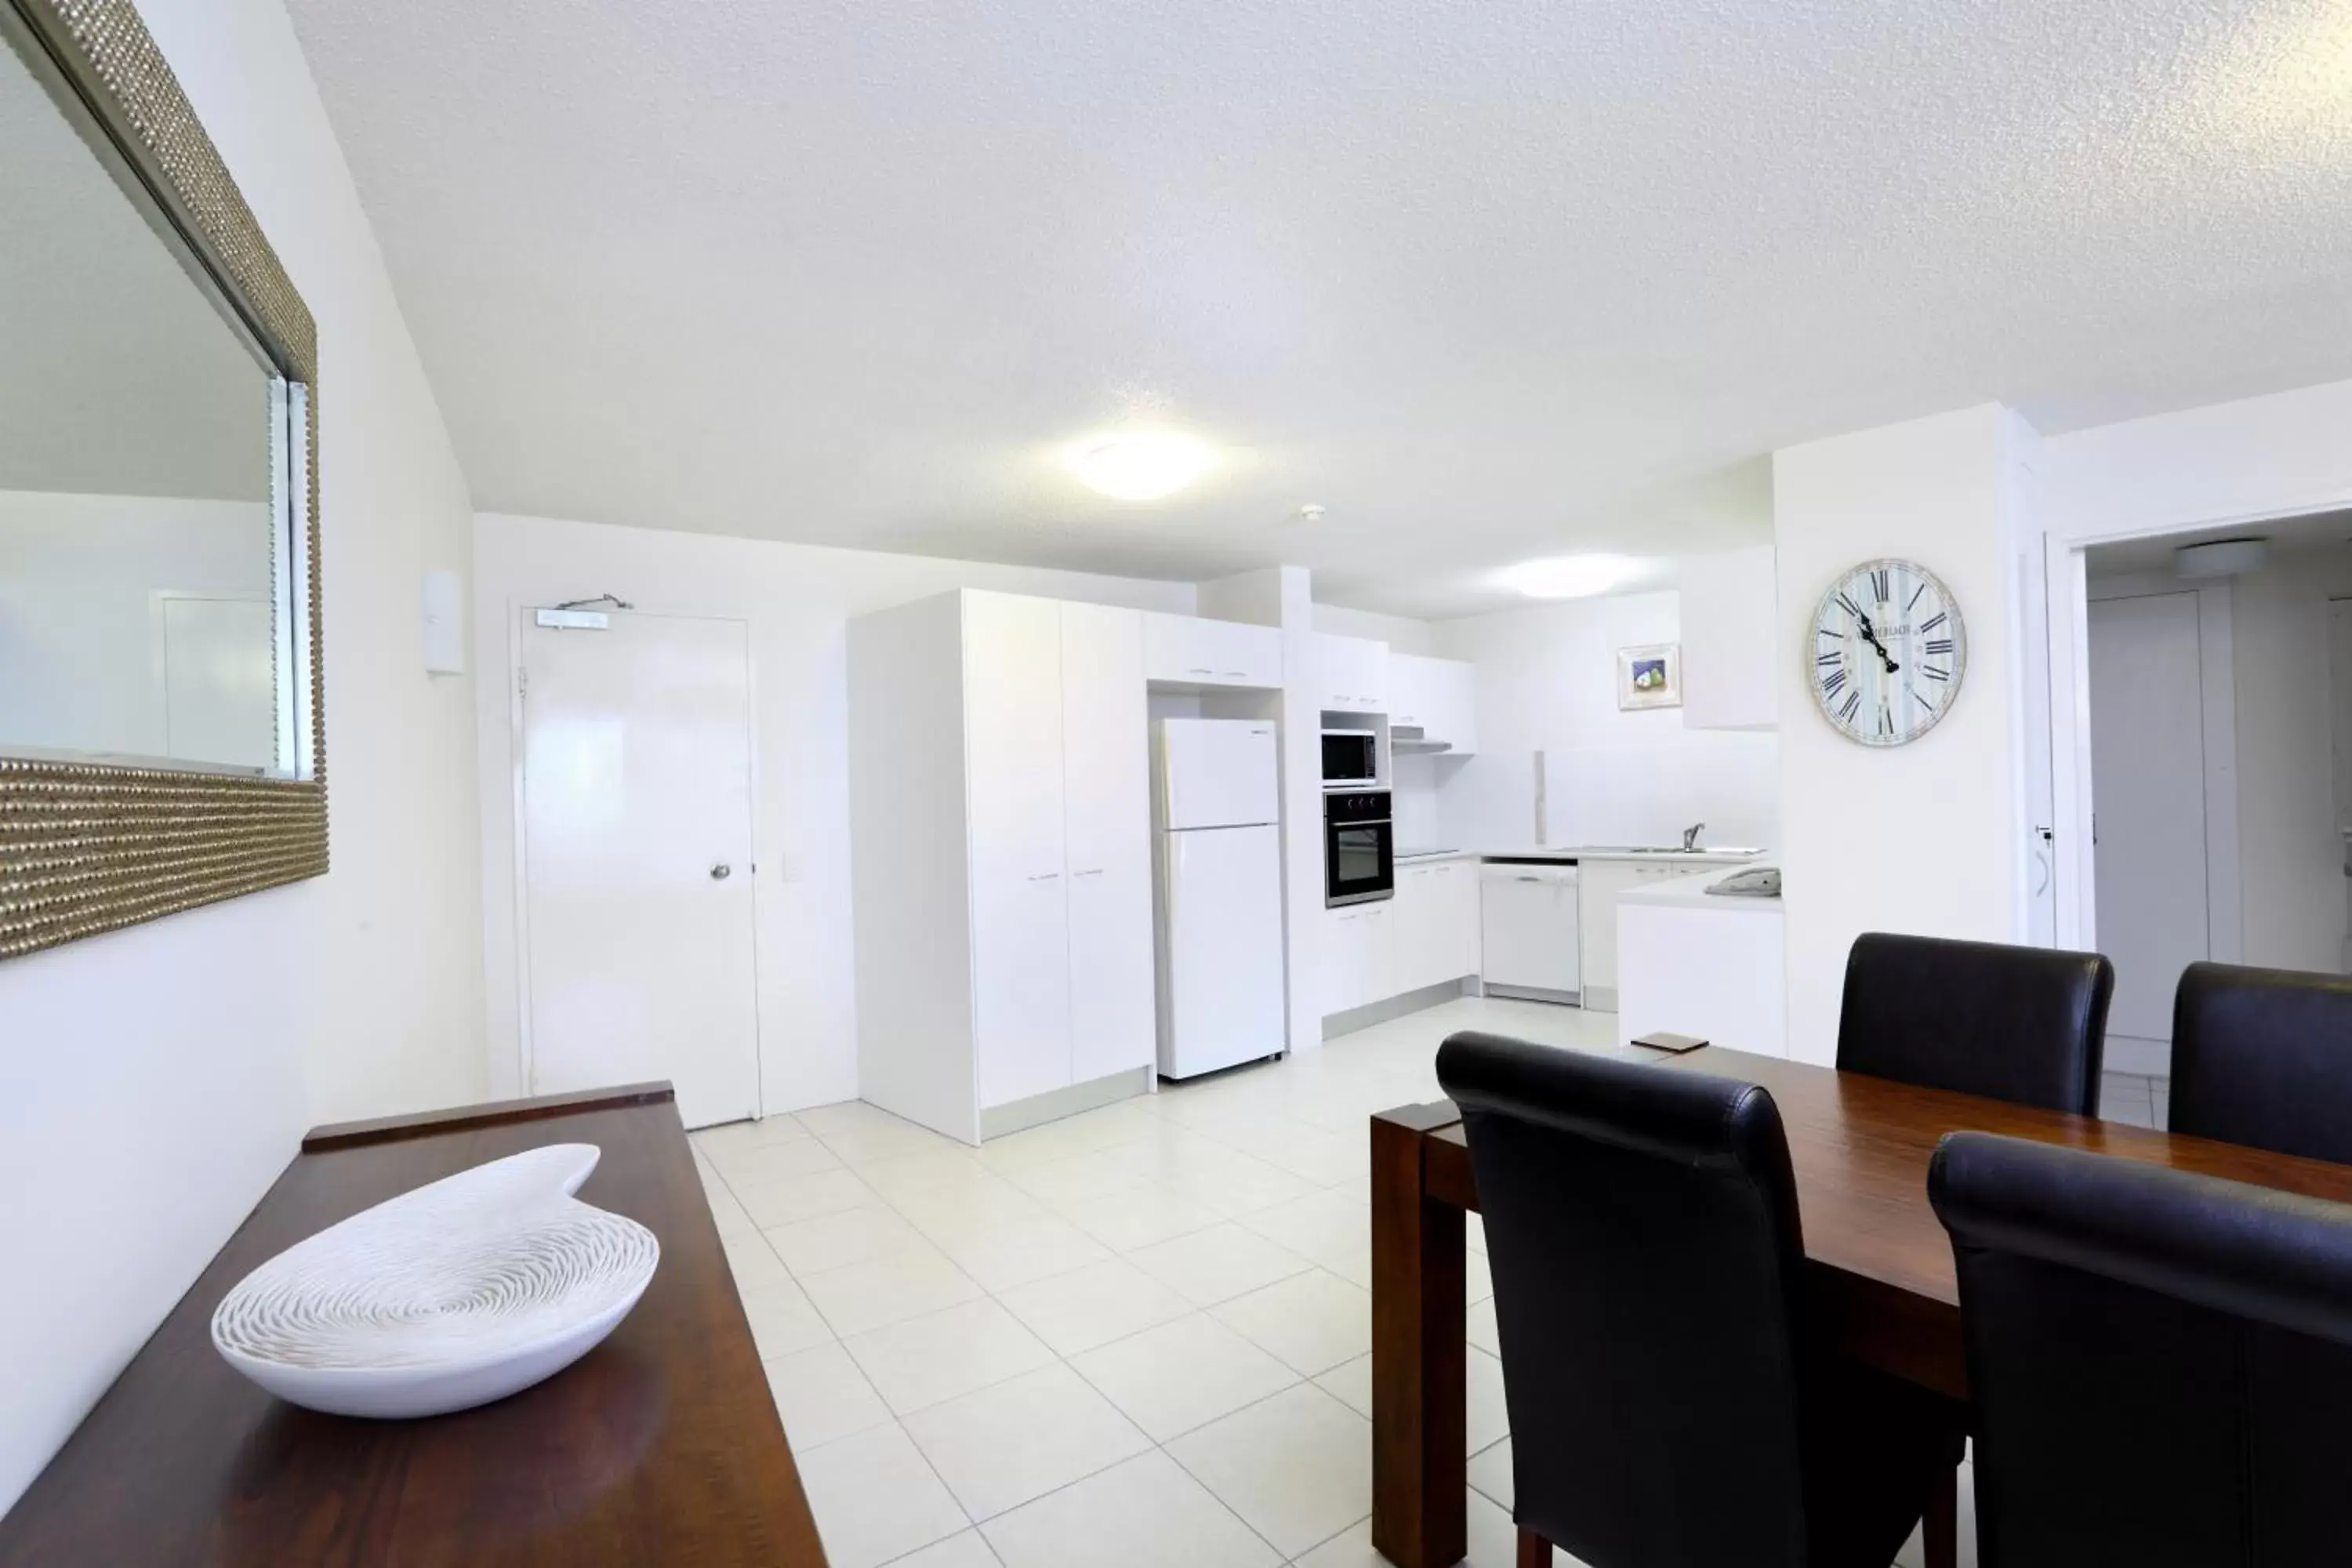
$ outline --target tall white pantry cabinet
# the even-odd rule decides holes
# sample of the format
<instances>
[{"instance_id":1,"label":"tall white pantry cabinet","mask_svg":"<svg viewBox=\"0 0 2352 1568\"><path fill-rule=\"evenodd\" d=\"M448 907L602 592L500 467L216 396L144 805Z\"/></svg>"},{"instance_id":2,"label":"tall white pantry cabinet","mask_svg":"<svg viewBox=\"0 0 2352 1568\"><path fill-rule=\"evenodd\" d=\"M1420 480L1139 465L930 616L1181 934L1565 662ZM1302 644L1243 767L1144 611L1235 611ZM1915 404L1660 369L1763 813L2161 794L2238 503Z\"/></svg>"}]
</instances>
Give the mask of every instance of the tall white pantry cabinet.
<instances>
[{"instance_id":1,"label":"tall white pantry cabinet","mask_svg":"<svg viewBox=\"0 0 2352 1568\"><path fill-rule=\"evenodd\" d=\"M1156 1048L1147 699L1140 611L967 589L862 616L847 628L853 876L861 1097L885 1109L966 1142L1149 1087Z\"/></svg>"}]
</instances>

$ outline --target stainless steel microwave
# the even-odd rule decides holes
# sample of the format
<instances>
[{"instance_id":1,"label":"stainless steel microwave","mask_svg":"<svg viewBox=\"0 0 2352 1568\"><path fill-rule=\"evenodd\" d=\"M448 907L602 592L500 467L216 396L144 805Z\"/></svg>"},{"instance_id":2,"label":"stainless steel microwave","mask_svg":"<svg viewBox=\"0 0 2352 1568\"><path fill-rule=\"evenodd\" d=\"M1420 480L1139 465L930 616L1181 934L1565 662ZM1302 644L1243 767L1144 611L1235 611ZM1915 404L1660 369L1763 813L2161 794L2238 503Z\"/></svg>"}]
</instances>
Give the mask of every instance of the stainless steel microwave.
<instances>
[{"instance_id":1,"label":"stainless steel microwave","mask_svg":"<svg viewBox=\"0 0 2352 1568\"><path fill-rule=\"evenodd\" d=\"M1324 730L1321 734L1321 773L1323 786L1328 789L1345 788L1361 789L1379 782L1378 739L1374 731Z\"/></svg>"}]
</instances>

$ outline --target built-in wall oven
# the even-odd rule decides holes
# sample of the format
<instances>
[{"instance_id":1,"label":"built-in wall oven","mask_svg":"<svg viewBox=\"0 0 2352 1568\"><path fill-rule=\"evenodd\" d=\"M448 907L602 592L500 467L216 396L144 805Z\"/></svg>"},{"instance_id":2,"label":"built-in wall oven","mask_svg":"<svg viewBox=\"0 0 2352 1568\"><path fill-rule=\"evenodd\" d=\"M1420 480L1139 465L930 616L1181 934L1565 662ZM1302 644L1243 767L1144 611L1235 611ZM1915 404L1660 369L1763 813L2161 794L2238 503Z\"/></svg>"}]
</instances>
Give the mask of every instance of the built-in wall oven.
<instances>
[{"instance_id":1,"label":"built-in wall oven","mask_svg":"<svg viewBox=\"0 0 2352 1568\"><path fill-rule=\"evenodd\" d=\"M1384 791L1327 793L1325 845L1327 906L1334 907L1391 898L1394 890L1393 849L1390 793Z\"/></svg>"}]
</instances>

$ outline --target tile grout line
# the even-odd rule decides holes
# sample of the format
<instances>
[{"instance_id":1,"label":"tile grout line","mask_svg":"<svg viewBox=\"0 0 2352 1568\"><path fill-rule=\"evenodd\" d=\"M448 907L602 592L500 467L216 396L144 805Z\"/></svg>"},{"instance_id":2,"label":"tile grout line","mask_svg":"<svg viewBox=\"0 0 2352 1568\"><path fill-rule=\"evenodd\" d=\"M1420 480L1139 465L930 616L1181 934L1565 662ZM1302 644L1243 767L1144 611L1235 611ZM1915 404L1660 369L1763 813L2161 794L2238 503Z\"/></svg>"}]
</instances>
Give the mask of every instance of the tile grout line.
<instances>
[{"instance_id":1,"label":"tile grout line","mask_svg":"<svg viewBox=\"0 0 2352 1568\"><path fill-rule=\"evenodd\" d=\"M974 1518L955 1495L920 1445L913 1444L928 1468L944 1489L989 1556L1002 1562L982 1526L1096 1478L1123 1464L1156 1450L1166 1457L1179 1473L1213 1500L1224 1515L1233 1519L1253 1539L1258 1540L1276 1563L1295 1563L1298 1557L1286 1555L1234 1510L1233 1505L1169 1450L1169 1443L1179 1442L1199 1431L1312 1384L1319 1394L1360 1417L1346 1401L1339 1398L1315 1380L1346 1364L1354 1358L1345 1358L1336 1366L1318 1373L1304 1373L1217 1316L1219 1309L1260 1290L1315 1276L1326 1276L1360 1292L1363 1289L1312 1252L1301 1250L1284 1238L1259 1228L1257 1220L1273 1211L1318 1196L1335 1196L1361 1207L1360 1188L1365 1177L1360 1170L1351 1170L1336 1179L1327 1179L1322 1173L1309 1174L1269 1160L1211 1130L1227 1118L1216 1117L1202 1124L1188 1121L1161 1107L1156 1107L1153 1125L1199 1140L1202 1143L1288 1179L1304 1190L1270 1203L1261 1203L1233 1212L1222 1205L1203 1204L1182 1190L1146 1175L1120 1184L1117 1191L1163 1195L1191 1205L1208 1217L1202 1224L1185 1227L1131 1247L1118 1247L1077 1222L1060 1206L1012 1176L990 1167L983 1172L992 1180L1002 1181L1058 1223L1085 1237L1088 1242L1103 1249L1106 1256L1001 1288L993 1288L982 1282L950 1256L948 1261L980 1292L974 1300L988 1300L1044 1345L1052 1359L1039 1366L985 1383L953 1397L961 1398L999 1386L1005 1382L1059 1363L1076 1375L1080 1383L1102 1399L1145 1440L1149 1446L1136 1454L1072 1479L1034 1498L991 1516L987 1522ZM1005 1302L1005 1296L1031 1286L1046 1283L1107 1262L1117 1261L1145 1276L1166 1290L1166 1282L1134 1262L1133 1254L1208 1230L1221 1225L1230 1225L1244 1234L1276 1247L1298 1260L1302 1267L1297 1271L1264 1285L1243 1290L1205 1304L1184 1297L1185 1311L1178 1317L1134 1330L1068 1354L1043 1341L1034 1329ZM1192 1317L1204 1317L1263 1354L1268 1354L1288 1378L1281 1387L1188 1427L1162 1440L1142 1431L1076 1363L1076 1357L1111 1347ZM842 1147L835 1145L820 1131L795 1119L803 1132L814 1141L826 1156L836 1163L833 1168L844 1169L874 1195L874 1206L908 1226L930 1247L945 1252L938 1238L913 1219L898 1199L871 1186L863 1173L861 1163L845 1157ZM781 1254L766 1232L774 1227L765 1226L751 1219L730 1174L706 1155L705 1162L719 1177L721 1185L737 1204L750 1227L760 1233L761 1244L805 1300L808 1277L784 1264ZM1155 1134L1141 1129L1090 1148L1074 1151L1056 1158L1075 1160L1147 1142ZM1297 1127L1322 1137L1343 1137L1337 1129L1279 1110L1260 1113L1261 1120ZM887 1400L880 1397L878 1390L872 1390L887 1414L886 1420L906 1433L906 1419L951 1401L938 1401L919 1410L901 1413L890 1407ZM827 1342L847 1351L846 1339L811 1298L808 1302L827 1331ZM962 1533L961 1530L914 1548L889 1560L897 1563ZM1361 1523L1360 1519L1307 1549L1307 1555L1336 1540ZM871 1380L853 1352L845 1355L866 1387L873 1389ZM898 1323L912 1322L934 1314L919 1313L909 1319L898 1320ZM943 1312L969 1303L956 1303L935 1310ZM882 1324L860 1333L875 1332L894 1324ZM787 1220L781 1223L787 1226L803 1221ZM817 1445L807 1451L812 1452L829 1445ZM820 1219L826 1215L810 1215L803 1219ZM1055 1162L1041 1160L1040 1167ZM893 1157L886 1154L877 1158L887 1160ZM1236 1118L1250 1114L1239 1111ZM830 1270L817 1270L820 1275Z\"/></svg>"}]
</instances>

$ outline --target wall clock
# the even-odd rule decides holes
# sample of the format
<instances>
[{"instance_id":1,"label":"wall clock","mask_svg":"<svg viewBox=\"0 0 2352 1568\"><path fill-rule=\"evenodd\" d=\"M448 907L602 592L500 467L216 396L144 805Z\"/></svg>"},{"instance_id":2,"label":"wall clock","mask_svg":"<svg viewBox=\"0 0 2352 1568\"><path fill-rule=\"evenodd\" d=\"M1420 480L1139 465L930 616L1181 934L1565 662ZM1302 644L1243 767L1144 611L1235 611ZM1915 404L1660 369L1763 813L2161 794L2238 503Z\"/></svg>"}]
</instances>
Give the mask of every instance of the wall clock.
<instances>
[{"instance_id":1,"label":"wall clock","mask_svg":"<svg viewBox=\"0 0 2352 1568\"><path fill-rule=\"evenodd\" d=\"M1967 640L1961 611L1942 582L1917 563L1898 559L1881 559L1856 565L1832 583L1819 603L1807 650L1809 685L1821 712L1844 736L1866 746L1895 746L1914 741L1934 727L1957 698L1966 671Z\"/></svg>"}]
</instances>

